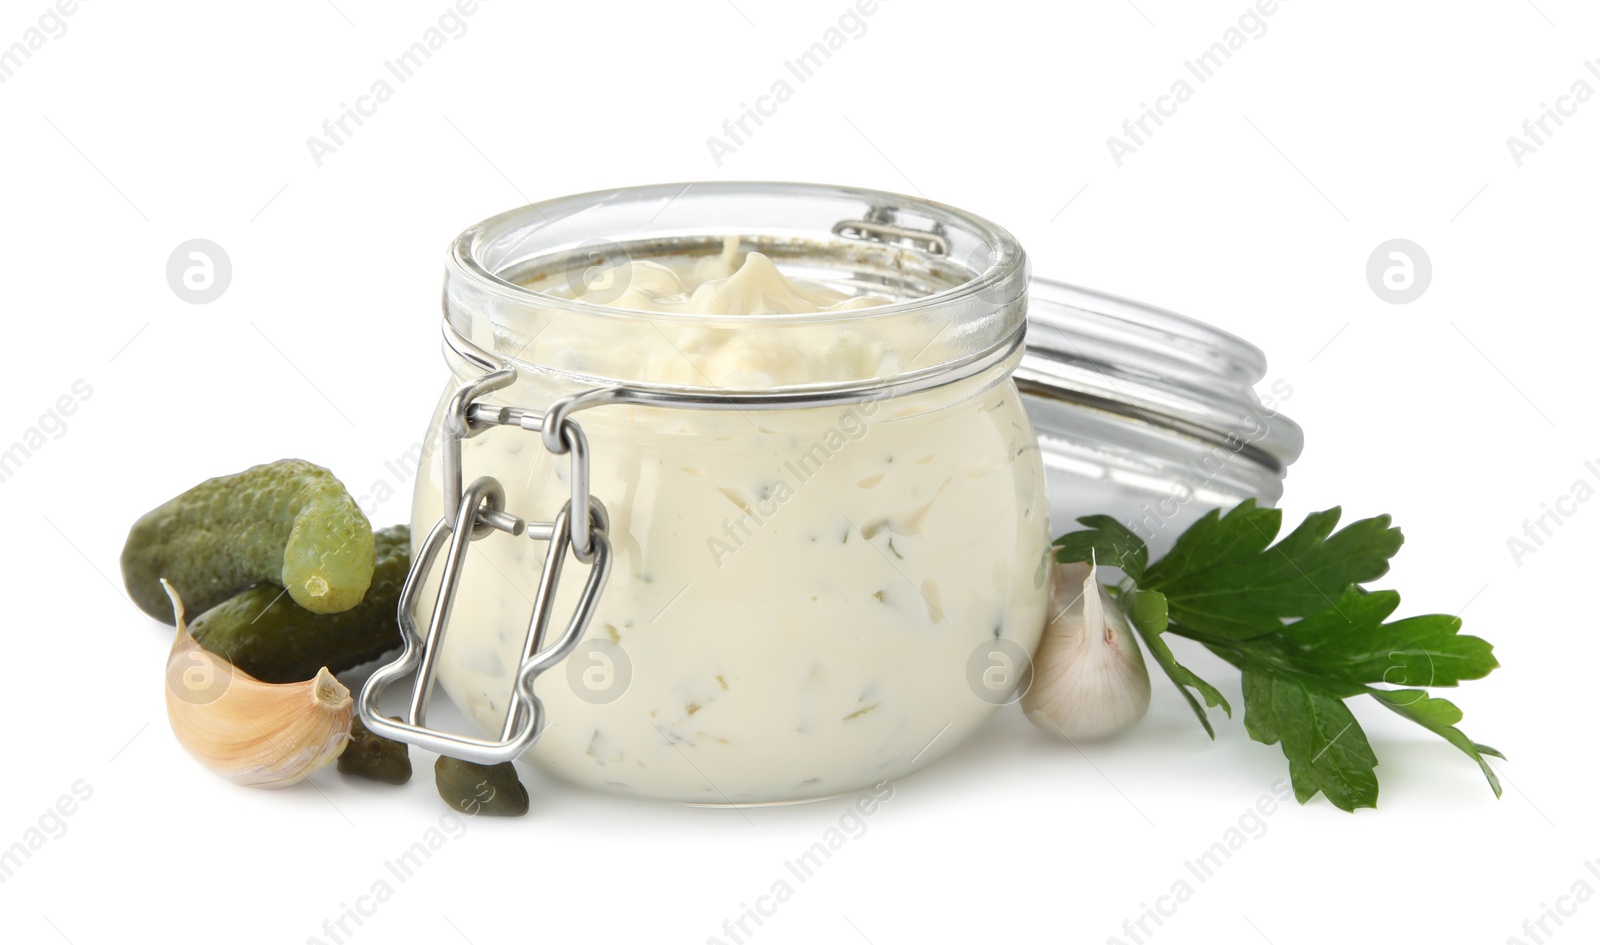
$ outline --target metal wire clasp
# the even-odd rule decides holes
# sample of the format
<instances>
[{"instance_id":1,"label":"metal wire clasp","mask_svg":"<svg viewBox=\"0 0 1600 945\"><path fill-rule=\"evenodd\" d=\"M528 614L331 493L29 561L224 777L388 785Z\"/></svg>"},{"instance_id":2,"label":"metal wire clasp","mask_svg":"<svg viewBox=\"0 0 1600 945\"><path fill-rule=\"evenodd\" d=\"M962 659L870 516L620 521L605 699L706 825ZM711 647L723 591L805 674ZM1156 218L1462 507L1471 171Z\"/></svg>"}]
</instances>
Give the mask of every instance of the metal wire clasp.
<instances>
[{"instance_id":1,"label":"metal wire clasp","mask_svg":"<svg viewBox=\"0 0 1600 945\"><path fill-rule=\"evenodd\" d=\"M403 650L398 658L374 672L361 691L357 706L364 724L377 735L483 765L509 761L528 751L546 724L543 705L532 689L537 676L566 657L580 640L594 612L610 568L609 522L603 505L589 494L587 439L568 413L585 395L564 399L543 413L476 403L478 397L516 382L516 370L449 332L445 335L457 353L486 371L485 375L463 385L452 397L441 425L444 514L422 541L402 589L398 608ZM470 544L498 532L550 543L539 578L521 658L499 739L476 738L428 728L426 718L436 681L439 654L457 597ZM570 457L572 495L552 521L529 523L506 511L504 487L492 477L484 476L462 488L462 441L495 426L512 426L541 434L541 442L553 453ZM562 636L546 644L556 588L568 553L591 569ZM406 719L396 722L378 713L379 698L388 685L414 672L416 676ZM444 559L439 588L425 633L418 634L415 613L421 591L443 552Z\"/></svg>"}]
</instances>

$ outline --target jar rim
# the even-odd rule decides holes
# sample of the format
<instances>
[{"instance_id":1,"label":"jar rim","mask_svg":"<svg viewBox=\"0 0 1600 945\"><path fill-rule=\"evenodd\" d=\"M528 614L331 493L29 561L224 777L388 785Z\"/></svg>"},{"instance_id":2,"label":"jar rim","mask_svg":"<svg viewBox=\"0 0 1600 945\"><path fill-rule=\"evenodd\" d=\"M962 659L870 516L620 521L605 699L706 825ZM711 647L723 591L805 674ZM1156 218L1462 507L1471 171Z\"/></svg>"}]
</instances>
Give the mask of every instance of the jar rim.
<instances>
[{"instance_id":1,"label":"jar rim","mask_svg":"<svg viewBox=\"0 0 1600 945\"><path fill-rule=\"evenodd\" d=\"M770 325L856 321L927 312L933 307L955 306L975 296L1010 298L1026 292L1027 259L1021 245L1009 231L984 218L937 201L887 191L809 182L753 180L749 181L697 181L627 186L545 199L497 214L468 227L452 241L447 256L447 279L463 279L473 288L513 305L532 305L586 317L628 320L680 319L708 323L723 320ZM779 190L801 196L850 199L878 207L908 210L937 221L960 224L965 231L982 239L989 250L988 268L959 284L923 296L889 304L827 312L747 314L716 316L679 312L650 312L623 308L542 292L506 279L484 261L486 242L520 229L530 234L594 206L626 201L659 202L658 217L689 191L726 196ZM1017 291L1006 291L1007 284L1019 284ZM560 244L550 252L561 252Z\"/></svg>"},{"instance_id":2,"label":"jar rim","mask_svg":"<svg viewBox=\"0 0 1600 945\"><path fill-rule=\"evenodd\" d=\"M1193 318L1154 305L1046 278L1034 278L1030 290L1027 351L1015 375L1026 401L1058 401L1117 417L1130 424L1223 444L1277 475L1297 459L1305 443L1301 428L1272 405L1264 405L1253 387L1266 376L1266 359L1260 349L1236 335ZM1034 418L1041 435L1055 432L1041 410ZM1269 416L1273 422L1262 430L1262 421Z\"/></svg>"}]
</instances>

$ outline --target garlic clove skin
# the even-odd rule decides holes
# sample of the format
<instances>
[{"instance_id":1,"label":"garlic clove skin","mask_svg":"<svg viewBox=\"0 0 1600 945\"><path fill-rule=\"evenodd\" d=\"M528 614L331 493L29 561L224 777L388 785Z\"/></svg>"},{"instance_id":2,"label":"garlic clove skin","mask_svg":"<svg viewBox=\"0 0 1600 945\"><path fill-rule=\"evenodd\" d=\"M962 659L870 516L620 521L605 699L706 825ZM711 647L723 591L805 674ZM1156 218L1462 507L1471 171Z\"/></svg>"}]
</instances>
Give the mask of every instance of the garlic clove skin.
<instances>
[{"instance_id":1,"label":"garlic clove skin","mask_svg":"<svg viewBox=\"0 0 1600 945\"><path fill-rule=\"evenodd\" d=\"M284 684L268 684L231 665L227 660L200 647L187 630L182 602L174 589L163 580L176 614L177 630L167 663L166 703L172 730L187 752L216 774L238 784L262 788L279 788L293 785L338 757L348 742L355 706L348 690L324 667L309 681Z\"/></svg>"},{"instance_id":2,"label":"garlic clove skin","mask_svg":"<svg viewBox=\"0 0 1600 945\"><path fill-rule=\"evenodd\" d=\"M1141 649L1124 613L1099 581L1097 565L1052 563L1050 613L1055 615L1046 626L1033 661L1033 681L1020 702L1025 713L1039 728L1070 740L1106 738L1122 731L1147 714L1152 690Z\"/></svg>"}]
</instances>

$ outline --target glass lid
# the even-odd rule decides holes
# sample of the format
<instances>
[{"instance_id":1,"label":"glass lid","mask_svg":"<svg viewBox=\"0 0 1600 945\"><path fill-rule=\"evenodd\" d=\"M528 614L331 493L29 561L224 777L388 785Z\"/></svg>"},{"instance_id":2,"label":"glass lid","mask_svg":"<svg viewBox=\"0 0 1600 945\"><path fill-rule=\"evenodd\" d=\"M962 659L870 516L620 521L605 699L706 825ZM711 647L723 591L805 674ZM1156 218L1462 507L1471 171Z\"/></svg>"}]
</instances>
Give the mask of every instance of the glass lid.
<instances>
[{"instance_id":1,"label":"glass lid","mask_svg":"<svg viewBox=\"0 0 1600 945\"><path fill-rule=\"evenodd\" d=\"M1297 458L1303 446L1302 430L1292 421L1264 408L1253 387L1266 373L1264 353L1238 337L1182 315L1134 301L1051 280L1035 278L1031 282L1025 356L1014 375L1024 396L1081 406L1232 449L1279 474ZM1029 409L1038 424L1051 413ZM1041 427L1041 436L1055 432Z\"/></svg>"}]
</instances>

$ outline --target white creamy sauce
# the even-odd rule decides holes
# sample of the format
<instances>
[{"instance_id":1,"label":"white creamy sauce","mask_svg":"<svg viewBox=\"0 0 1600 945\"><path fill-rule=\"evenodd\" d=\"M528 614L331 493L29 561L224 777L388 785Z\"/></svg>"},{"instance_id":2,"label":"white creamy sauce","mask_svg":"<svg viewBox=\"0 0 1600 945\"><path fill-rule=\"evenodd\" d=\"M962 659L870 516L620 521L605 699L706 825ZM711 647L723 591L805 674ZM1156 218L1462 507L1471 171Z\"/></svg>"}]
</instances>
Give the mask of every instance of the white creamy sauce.
<instances>
[{"instance_id":1,"label":"white creamy sauce","mask_svg":"<svg viewBox=\"0 0 1600 945\"><path fill-rule=\"evenodd\" d=\"M577 297L602 296L610 307L646 312L669 312L708 315L751 315L815 313L862 309L889 303L888 299L874 295L852 296L824 286L788 279L768 257L756 251L741 255L736 238L726 238L721 255L698 258L687 272L647 260L623 263L594 280L605 291L577 293ZM615 285L626 285L624 292L612 298Z\"/></svg>"},{"instance_id":2,"label":"white creamy sauce","mask_svg":"<svg viewBox=\"0 0 1600 945\"><path fill-rule=\"evenodd\" d=\"M1004 368L923 394L841 408L738 413L606 406L578 415L590 444L592 490L609 508L614 567L585 641L607 641L546 673L536 684L549 724L526 760L573 782L622 794L714 804L780 801L832 795L918 769L953 748L996 708L973 692L968 660L1001 636L1032 653L1045 620L1048 510L1036 441ZM474 543L441 660L440 681L453 700L488 731L499 734L546 544L496 534ZM852 376L892 373L910 352L844 320L825 349L799 350L771 341L771 333L673 327L674 348L653 337L616 332L612 344L638 346L639 376L658 383L766 387ZM802 313L864 308L886 301L789 279L760 253L741 254L731 240L723 254L677 265L638 262L613 275L628 286L609 306L664 314L663 324L691 315ZM567 460L546 453L535 434L493 429L464 443L465 476L493 475L506 487L509 511L531 519L550 519L567 496ZM419 535L442 514L437 454L424 461L413 515ZM552 640L568 617L588 569L569 560L558 595ZM547 364L558 341L538 337L521 358Z\"/></svg>"}]
</instances>

